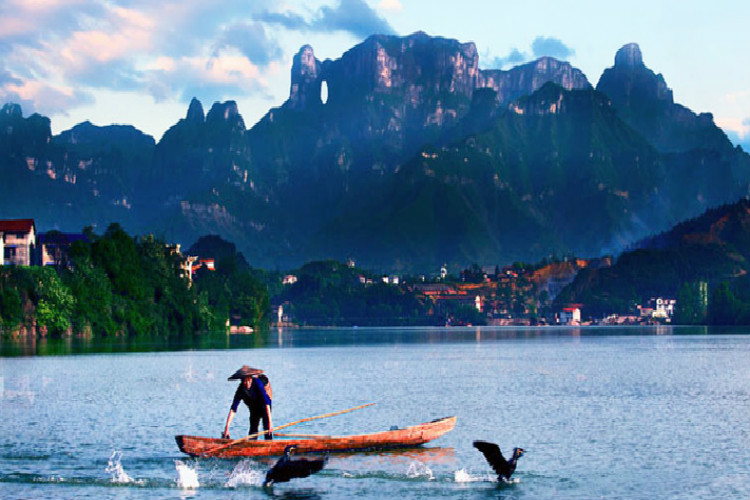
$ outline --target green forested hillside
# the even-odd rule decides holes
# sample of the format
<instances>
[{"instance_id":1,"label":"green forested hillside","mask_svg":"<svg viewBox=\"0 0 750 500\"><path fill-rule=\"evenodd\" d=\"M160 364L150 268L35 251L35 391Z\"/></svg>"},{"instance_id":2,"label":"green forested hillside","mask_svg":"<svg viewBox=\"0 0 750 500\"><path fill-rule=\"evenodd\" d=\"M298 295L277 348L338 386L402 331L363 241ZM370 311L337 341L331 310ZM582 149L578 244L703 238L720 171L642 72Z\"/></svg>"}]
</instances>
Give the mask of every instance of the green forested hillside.
<instances>
[{"instance_id":1,"label":"green forested hillside","mask_svg":"<svg viewBox=\"0 0 750 500\"><path fill-rule=\"evenodd\" d=\"M750 268L750 201L743 199L732 205L727 205L708 211L702 216L680 224L670 231L639 242L636 249L623 253L612 267L581 271L572 284L565 288L556 299L557 304L583 303L585 315L597 317L614 312L628 311L635 304L644 304L652 297L668 297L677 299L676 321L685 323L750 324L750 305L748 283Z\"/></svg>"},{"instance_id":2,"label":"green forested hillside","mask_svg":"<svg viewBox=\"0 0 750 500\"><path fill-rule=\"evenodd\" d=\"M30 333L58 336L72 333L105 337L114 336L143 337L178 337L214 330L223 330L230 318L240 323L257 326L264 320L268 311L268 291L248 266L237 265L233 256L226 256L220 261L216 271L199 277L191 287L180 266L183 258L164 242L152 236L131 237L117 224L111 224L103 235L97 235L89 227L85 232L88 241L73 242L68 257L68 266L57 268L0 266L0 328L3 334Z\"/></svg>"}]
</instances>

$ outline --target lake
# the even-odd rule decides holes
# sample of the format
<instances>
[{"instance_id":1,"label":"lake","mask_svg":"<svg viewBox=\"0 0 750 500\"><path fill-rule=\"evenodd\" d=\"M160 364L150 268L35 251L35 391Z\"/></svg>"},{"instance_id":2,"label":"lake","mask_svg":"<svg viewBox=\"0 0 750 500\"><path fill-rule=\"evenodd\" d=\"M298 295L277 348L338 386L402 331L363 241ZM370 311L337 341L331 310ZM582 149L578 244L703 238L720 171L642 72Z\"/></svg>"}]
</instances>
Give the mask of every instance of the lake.
<instances>
[{"instance_id":1,"label":"lake","mask_svg":"<svg viewBox=\"0 0 750 500\"><path fill-rule=\"evenodd\" d=\"M750 337L746 329L609 327L605 328L420 328L285 330L240 337L206 338L195 344L132 344L77 341L22 343L2 342L0 362L0 498L7 499L37 498L196 499L376 499L380 498L509 499L750 499ZM193 459L180 453L173 438L177 433L220 437L236 385L226 379L243 364L265 368L273 387L275 425L373 402L375 406L289 428L287 432L338 434L374 432L457 415L454 431L418 449L332 455L322 473L263 489L261 480L274 459ZM517 446L527 449L510 484L498 483L481 454L471 446L476 438L498 443L507 456ZM247 433L247 409L242 405L232 427L233 439Z\"/></svg>"}]
</instances>

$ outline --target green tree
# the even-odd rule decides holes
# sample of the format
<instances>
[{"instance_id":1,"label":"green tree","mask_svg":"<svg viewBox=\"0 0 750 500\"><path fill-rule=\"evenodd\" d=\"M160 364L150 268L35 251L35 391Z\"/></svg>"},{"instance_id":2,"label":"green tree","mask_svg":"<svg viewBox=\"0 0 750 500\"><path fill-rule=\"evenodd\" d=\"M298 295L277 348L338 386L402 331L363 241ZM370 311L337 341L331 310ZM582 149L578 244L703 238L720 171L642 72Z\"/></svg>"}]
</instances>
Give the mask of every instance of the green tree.
<instances>
[{"instance_id":1,"label":"green tree","mask_svg":"<svg viewBox=\"0 0 750 500\"><path fill-rule=\"evenodd\" d=\"M706 320L705 288L707 286L705 282L692 282L688 283L683 283L678 290L676 308L673 321L677 324L703 324Z\"/></svg>"},{"instance_id":2,"label":"green tree","mask_svg":"<svg viewBox=\"0 0 750 500\"><path fill-rule=\"evenodd\" d=\"M237 272L230 277L230 288L232 297L234 298L232 312L238 316L243 323L250 324L255 328L259 327L261 323L268 313L270 306L269 297L265 285L254 277L249 271Z\"/></svg>"},{"instance_id":3,"label":"green tree","mask_svg":"<svg viewBox=\"0 0 750 500\"><path fill-rule=\"evenodd\" d=\"M103 268L94 266L91 257L91 245L87 242L77 242L72 245L69 255L72 263L72 268L63 270L63 277L73 295L76 299L73 314L73 327L77 332L94 334L100 336L110 336L116 332L116 325L113 319L113 299L111 283Z\"/></svg>"},{"instance_id":4,"label":"green tree","mask_svg":"<svg viewBox=\"0 0 750 500\"><path fill-rule=\"evenodd\" d=\"M37 285L35 291L37 298L36 314L37 324L46 328L50 335L59 336L67 332L71 326L71 317L75 302L74 298L69 289L64 284L55 270L47 267L33 269Z\"/></svg>"},{"instance_id":5,"label":"green tree","mask_svg":"<svg viewBox=\"0 0 750 500\"><path fill-rule=\"evenodd\" d=\"M742 314L742 303L736 299L728 283L723 281L716 287L711 295L708 307L708 323L716 325L737 325Z\"/></svg>"},{"instance_id":6,"label":"green tree","mask_svg":"<svg viewBox=\"0 0 750 500\"><path fill-rule=\"evenodd\" d=\"M10 330L20 325L23 320L23 311L21 295L17 289L4 283L5 280L0 280L0 326L4 330Z\"/></svg>"}]
</instances>

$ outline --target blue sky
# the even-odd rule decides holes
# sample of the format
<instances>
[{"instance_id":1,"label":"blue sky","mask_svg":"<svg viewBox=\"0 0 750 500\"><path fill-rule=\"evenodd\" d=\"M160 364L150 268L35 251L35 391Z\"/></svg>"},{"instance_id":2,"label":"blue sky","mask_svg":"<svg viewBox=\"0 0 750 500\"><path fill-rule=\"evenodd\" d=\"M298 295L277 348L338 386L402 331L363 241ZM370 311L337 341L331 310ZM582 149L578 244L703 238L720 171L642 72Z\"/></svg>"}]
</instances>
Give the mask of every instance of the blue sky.
<instances>
[{"instance_id":1,"label":"blue sky","mask_svg":"<svg viewBox=\"0 0 750 500\"><path fill-rule=\"evenodd\" d=\"M303 44L311 44L318 59L335 58L373 33L407 35L417 31L476 44L482 68L506 68L547 54L572 63L595 85L604 69L613 65L615 52L625 43L639 43L645 64L664 78L673 91L675 100L696 112L710 112L732 140L750 150L750 1L632 0L622 3L603 0L450 1L434 0L329 0L318 1L272 0L4 0L0 5L0 102L20 102L26 116L34 111L50 117L55 134L87 119L98 125L129 123L159 139L165 130L185 115L190 98L197 97L207 110L214 101L235 100L249 128L271 108L282 104L288 95L291 59Z\"/></svg>"}]
</instances>

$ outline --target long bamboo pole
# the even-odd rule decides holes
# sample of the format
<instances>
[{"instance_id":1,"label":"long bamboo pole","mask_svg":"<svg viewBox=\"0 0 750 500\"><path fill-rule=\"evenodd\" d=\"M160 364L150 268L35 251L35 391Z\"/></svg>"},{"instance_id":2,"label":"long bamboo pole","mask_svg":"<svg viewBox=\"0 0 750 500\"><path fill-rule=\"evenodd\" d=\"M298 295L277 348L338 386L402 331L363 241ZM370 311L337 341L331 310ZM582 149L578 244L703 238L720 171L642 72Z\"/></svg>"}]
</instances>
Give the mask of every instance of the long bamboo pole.
<instances>
[{"instance_id":1,"label":"long bamboo pole","mask_svg":"<svg viewBox=\"0 0 750 500\"><path fill-rule=\"evenodd\" d=\"M354 411L363 408L374 405L376 403L369 403L347 409L321 415L305 418L273 428L274 431L289 427L313 420L335 416ZM245 437L234 440L229 443L221 445L206 452L205 454L210 455L231 447L235 445L266 433L266 431L263 431L245 436Z\"/></svg>"},{"instance_id":2,"label":"long bamboo pole","mask_svg":"<svg viewBox=\"0 0 750 500\"><path fill-rule=\"evenodd\" d=\"M274 433L274 436L289 437L315 438L329 438L334 437L329 435L313 434L307 434L287 433Z\"/></svg>"}]
</instances>

